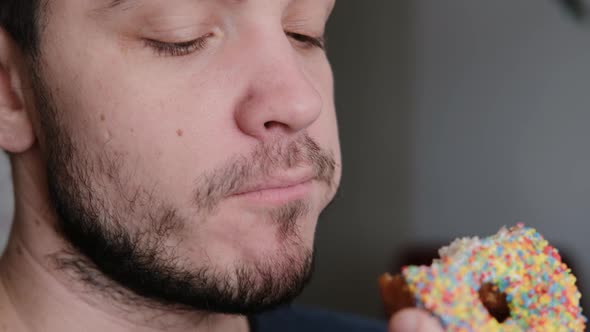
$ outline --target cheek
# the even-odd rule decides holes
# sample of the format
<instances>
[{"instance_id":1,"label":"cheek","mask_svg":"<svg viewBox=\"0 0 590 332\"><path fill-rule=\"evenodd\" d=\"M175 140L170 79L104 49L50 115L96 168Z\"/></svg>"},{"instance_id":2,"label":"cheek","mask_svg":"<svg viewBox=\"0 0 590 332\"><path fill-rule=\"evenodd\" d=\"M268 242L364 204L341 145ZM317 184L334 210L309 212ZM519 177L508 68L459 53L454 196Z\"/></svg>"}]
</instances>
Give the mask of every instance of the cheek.
<instances>
[{"instance_id":1,"label":"cheek","mask_svg":"<svg viewBox=\"0 0 590 332\"><path fill-rule=\"evenodd\" d=\"M134 162L128 167L137 167L143 174L137 173L141 181L154 183L168 200L181 202L186 200L193 188L194 180L205 171L215 168L233 151L220 148L221 138L226 131L227 123L224 118L222 105L218 105L213 102L196 102L201 98L195 93L190 98L176 90L169 90L158 85L144 86L132 83L127 90L128 94L117 96L120 101L117 107L109 109L110 116L99 125L98 132L107 132L112 138L108 144L110 148L116 151L124 151Z\"/></svg>"},{"instance_id":2,"label":"cheek","mask_svg":"<svg viewBox=\"0 0 590 332\"><path fill-rule=\"evenodd\" d=\"M88 66L84 71L87 75L70 79L73 84L47 84L55 87L56 103L67 125L77 147L96 163L100 159L116 159L122 161L121 177L125 180L123 190L131 190L135 187L157 188L158 196L167 201L186 202L191 193L195 178L206 170L213 168L232 151L224 151L213 143L224 130L222 126L227 124L220 109L224 107L200 96L210 92L202 88L198 94L188 87L181 91L178 83L154 80L146 74L141 72L123 74L126 68L114 66L101 70Z\"/></svg>"}]
</instances>

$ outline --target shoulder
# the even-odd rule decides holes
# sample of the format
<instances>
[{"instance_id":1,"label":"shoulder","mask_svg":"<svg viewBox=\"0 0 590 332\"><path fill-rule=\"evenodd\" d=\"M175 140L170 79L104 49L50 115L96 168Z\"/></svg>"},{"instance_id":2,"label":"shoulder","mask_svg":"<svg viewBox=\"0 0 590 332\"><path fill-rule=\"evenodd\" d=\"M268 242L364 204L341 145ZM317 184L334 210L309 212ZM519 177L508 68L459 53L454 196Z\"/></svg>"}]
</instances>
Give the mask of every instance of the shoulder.
<instances>
[{"instance_id":1,"label":"shoulder","mask_svg":"<svg viewBox=\"0 0 590 332\"><path fill-rule=\"evenodd\" d=\"M249 318L252 332L303 332L314 332L318 331L327 332L384 332L388 329L385 321L374 320L354 315L341 313L319 309L314 309L296 306L283 307L257 315Z\"/></svg>"}]
</instances>

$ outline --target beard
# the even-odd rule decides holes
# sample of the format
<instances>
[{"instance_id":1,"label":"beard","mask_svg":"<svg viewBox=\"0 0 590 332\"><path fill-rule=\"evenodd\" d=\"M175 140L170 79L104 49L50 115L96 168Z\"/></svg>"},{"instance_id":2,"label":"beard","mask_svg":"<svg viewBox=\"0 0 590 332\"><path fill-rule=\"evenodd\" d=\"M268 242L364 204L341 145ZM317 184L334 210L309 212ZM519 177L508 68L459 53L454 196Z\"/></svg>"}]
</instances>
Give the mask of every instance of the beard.
<instances>
[{"instance_id":1,"label":"beard","mask_svg":"<svg viewBox=\"0 0 590 332\"><path fill-rule=\"evenodd\" d=\"M124 155L105 151L95 152L74 139L56 103L56 99L40 75L33 75L37 110L41 119L42 147L45 157L49 196L57 216L57 234L67 242L67 248L52 256L57 267L92 291L125 306L144 306L166 310L199 311L232 314L253 314L291 301L300 294L312 275L315 251L301 240L298 221L309 214L310 203L302 200L291 202L269 212L268 216L276 228L280 244L279 249L265 257L247 261L236 260L232 266L216 267L205 257L196 263L181 254L182 244L181 236L187 225L199 225L216 212L222 199L249 181L263 177L276 171L304 165L310 165L315 170L315 180L333 189L336 163L332 154L323 150L305 133L293 141L261 144L247 156L236 156L218 168L200 176L196 181L191 200L198 216L193 220L181 214L175 204L157 195L152 185L133 183L133 176L125 171L131 167Z\"/></svg>"}]
</instances>

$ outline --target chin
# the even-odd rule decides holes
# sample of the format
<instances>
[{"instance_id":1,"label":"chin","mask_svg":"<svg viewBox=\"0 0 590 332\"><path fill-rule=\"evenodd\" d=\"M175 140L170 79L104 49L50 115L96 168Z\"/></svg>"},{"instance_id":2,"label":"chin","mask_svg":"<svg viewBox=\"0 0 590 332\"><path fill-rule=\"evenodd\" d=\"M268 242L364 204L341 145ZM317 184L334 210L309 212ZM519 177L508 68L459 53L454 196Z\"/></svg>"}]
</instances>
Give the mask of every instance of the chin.
<instances>
[{"instance_id":1,"label":"chin","mask_svg":"<svg viewBox=\"0 0 590 332\"><path fill-rule=\"evenodd\" d=\"M224 214L219 214L206 222L205 229L199 227L197 231L198 237L192 242L199 248L197 252L201 252L205 248L212 261L221 262L221 266L232 264L236 262L259 262L268 260L273 261L286 257L300 256L313 251L315 231L319 213L302 208L299 204L286 206L279 210L273 209L268 210L264 213L250 211L226 209Z\"/></svg>"}]
</instances>

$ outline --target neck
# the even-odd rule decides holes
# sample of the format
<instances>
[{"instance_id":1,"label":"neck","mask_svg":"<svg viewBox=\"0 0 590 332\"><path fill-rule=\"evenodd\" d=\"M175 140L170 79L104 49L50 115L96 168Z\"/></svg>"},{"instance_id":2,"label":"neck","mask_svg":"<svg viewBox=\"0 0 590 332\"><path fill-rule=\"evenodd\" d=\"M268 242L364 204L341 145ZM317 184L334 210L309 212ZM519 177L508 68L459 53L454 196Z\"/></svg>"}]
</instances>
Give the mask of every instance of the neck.
<instances>
[{"instance_id":1,"label":"neck","mask_svg":"<svg viewBox=\"0 0 590 332\"><path fill-rule=\"evenodd\" d=\"M40 172L19 168L13 165L16 194L15 219L7 247L0 261L0 319L2 331L33 332L108 331L112 332L127 331L141 332L158 331L205 331L209 332L222 331L249 331L246 317L165 308L143 304L135 304L118 302L111 292L128 292L116 286L105 288L89 287L81 278L72 278L72 271L59 266L55 258L61 253L68 251L69 246L56 230L56 216L49 204Z\"/></svg>"}]
</instances>

